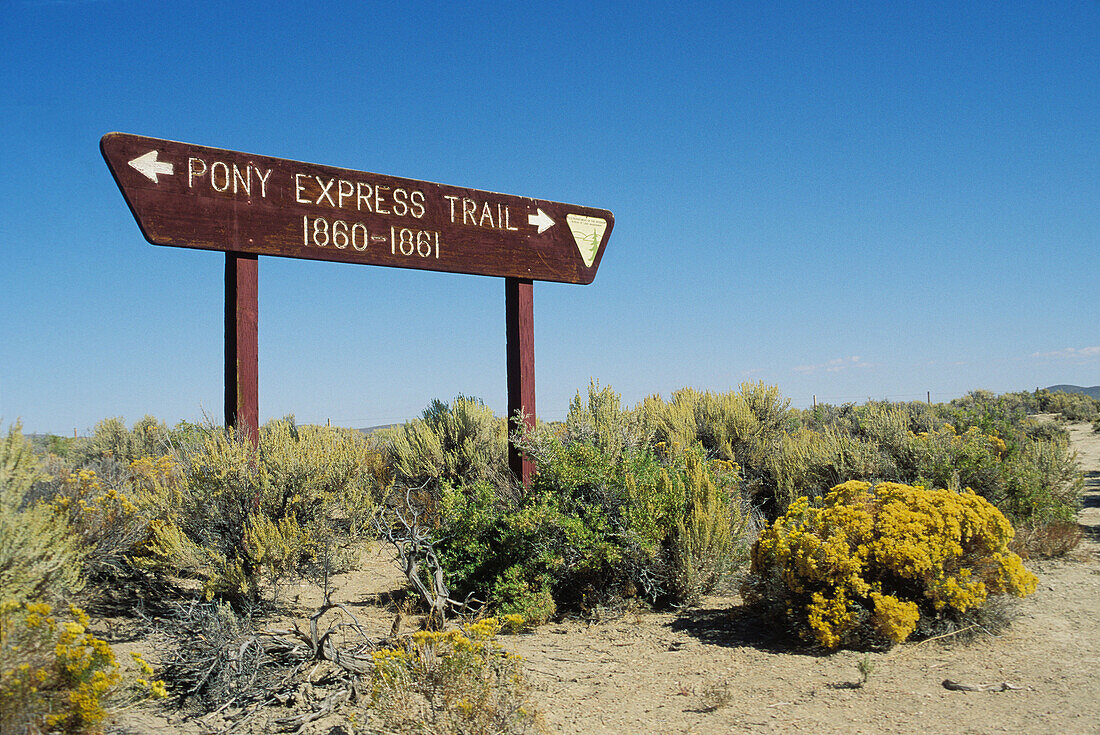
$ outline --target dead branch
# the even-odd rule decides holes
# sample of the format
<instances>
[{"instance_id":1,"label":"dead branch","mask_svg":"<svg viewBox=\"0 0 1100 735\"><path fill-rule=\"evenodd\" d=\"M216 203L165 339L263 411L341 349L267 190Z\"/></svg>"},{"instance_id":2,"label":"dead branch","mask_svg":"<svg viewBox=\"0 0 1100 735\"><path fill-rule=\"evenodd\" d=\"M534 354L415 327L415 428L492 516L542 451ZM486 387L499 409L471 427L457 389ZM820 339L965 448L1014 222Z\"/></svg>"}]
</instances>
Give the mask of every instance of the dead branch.
<instances>
[{"instance_id":1,"label":"dead branch","mask_svg":"<svg viewBox=\"0 0 1100 735\"><path fill-rule=\"evenodd\" d=\"M306 725L331 713L340 705L345 703L350 699L354 689L349 686L348 688L337 690L324 699L319 708L291 717L275 719L275 723L288 730L294 728L297 735L303 732Z\"/></svg>"},{"instance_id":2,"label":"dead branch","mask_svg":"<svg viewBox=\"0 0 1100 735\"><path fill-rule=\"evenodd\" d=\"M452 599L445 581L444 570L435 551L430 534L420 523L419 514L413 506L412 497L412 488L406 488L405 512L395 507L377 514L372 521L380 536L396 548L400 567L408 580L428 608L429 612L425 627L432 630L441 630L445 624L448 610L464 611L471 602L479 602L471 597L462 602ZM425 584L425 577L431 585Z\"/></svg>"},{"instance_id":3,"label":"dead branch","mask_svg":"<svg viewBox=\"0 0 1100 735\"><path fill-rule=\"evenodd\" d=\"M993 684L977 685L958 682L948 679L942 681L942 686L948 690L974 692L985 691L1000 692L1012 690L1018 690L1022 688L1007 682L1002 682Z\"/></svg>"}]
</instances>

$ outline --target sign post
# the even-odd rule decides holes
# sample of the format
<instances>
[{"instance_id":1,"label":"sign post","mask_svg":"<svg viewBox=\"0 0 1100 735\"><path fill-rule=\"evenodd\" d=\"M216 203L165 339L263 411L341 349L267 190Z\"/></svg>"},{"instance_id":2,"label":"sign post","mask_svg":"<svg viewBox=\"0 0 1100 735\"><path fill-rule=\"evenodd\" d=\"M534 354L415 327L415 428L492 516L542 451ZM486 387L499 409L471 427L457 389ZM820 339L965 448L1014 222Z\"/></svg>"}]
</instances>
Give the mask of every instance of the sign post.
<instances>
[{"instance_id":1,"label":"sign post","mask_svg":"<svg viewBox=\"0 0 1100 735\"><path fill-rule=\"evenodd\" d=\"M519 426L512 426L513 418L520 416L528 429L533 429L535 425L534 340L533 323L533 283L525 279L505 278L507 353L508 416L509 430L518 430ZM529 486L534 464L509 440L509 467L513 475L521 480L525 486Z\"/></svg>"},{"instance_id":2,"label":"sign post","mask_svg":"<svg viewBox=\"0 0 1100 735\"><path fill-rule=\"evenodd\" d=\"M100 140L102 153L145 238L152 244L226 251L226 422L255 436L258 423L256 255L269 255L501 277L505 279L508 340L509 419L519 410L534 425L534 385L532 281L539 280L588 285L594 279L615 221L611 211L257 155L121 133L109 133ZM510 465L517 476L529 481L531 470L511 447Z\"/></svg>"},{"instance_id":3,"label":"sign post","mask_svg":"<svg viewBox=\"0 0 1100 735\"><path fill-rule=\"evenodd\" d=\"M225 276L225 423L247 436L254 447L258 447L259 434L258 391L258 263L256 255L227 252Z\"/></svg>"}]
</instances>

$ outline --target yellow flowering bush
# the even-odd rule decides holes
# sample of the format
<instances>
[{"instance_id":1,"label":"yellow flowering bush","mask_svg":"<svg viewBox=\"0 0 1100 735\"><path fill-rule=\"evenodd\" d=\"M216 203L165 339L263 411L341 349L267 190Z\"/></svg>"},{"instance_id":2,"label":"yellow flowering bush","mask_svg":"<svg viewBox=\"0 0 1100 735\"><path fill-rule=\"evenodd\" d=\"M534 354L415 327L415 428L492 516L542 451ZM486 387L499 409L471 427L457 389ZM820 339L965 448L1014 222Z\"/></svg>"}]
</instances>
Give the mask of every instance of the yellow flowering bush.
<instances>
[{"instance_id":1,"label":"yellow flowering bush","mask_svg":"<svg viewBox=\"0 0 1100 735\"><path fill-rule=\"evenodd\" d=\"M93 580L124 573L129 564L129 556L137 551L149 538L149 525L147 519L131 499L128 487L118 488L106 482L94 469L67 470L62 468L56 478L58 485L57 492L47 504L59 520L63 520L85 550L84 570Z\"/></svg>"},{"instance_id":2,"label":"yellow flowering bush","mask_svg":"<svg viewBox=\"0 0 1100 735\"><path fill-rule=\"evenodd\" d=\"M71 606L63 619L56 616L52 607L45 603L8 601L0 605L0 733L55 732L73 733L95 731L106 715L105 704L108 698L120 694L122 679L119 666L109 645L88 631L89 618L81 609ZM166 695L164 682L152 679L152 667L136 656L141 676L133 684L135 698L159 698Z\"/></svg>"},{"instance_id":3,"label":"yellow flowering bush","mask_svg":"<svg viewBox=\"0 0 1100 735\"><path fill-rule=\"evenodd\" d=\"M787 622L801 636L830 649L843 645L902 642L921 627L940 621L966 622L980 611L989 596L1007 593L1022 597L1035 591L1036 579L1007 547L1014 531L1003 514L983 498L968 490L960 492L885 482L875 486L863 481L850 481L834 487L818 504L801 497L762 534L753 548L751 574L741 591L746 601Z\"/></svg>"},{"instance_id":4,"label":"yellow flowering bush","mask_svg":"<svg viewBox=\"0 0 1100 735\"><path fill-rule=\"evenodd\" d=\"M495 618L486 618L457 629L442 631L420 631L405 639L403 646L379 649L373 653L372 689L372 708L383 721L385 731L404 732L462 733L475 732L520 733L535 731L535 714L527 704L527 684L522 672L520 657L504 651L496 639L503 625Z\"/></svg>"},{"instance_id":5,"label":"yellow flowering bush","mask_svg":"<svg viewBox=\"0 0 1100 735\"><path fill-rule=\"evenodd\" d=\"M515 634L523 631L528 624L527 620L523 615L515 613L500 615L500 620L503 632L510 634Z\"/></svg>"}]
</instances>

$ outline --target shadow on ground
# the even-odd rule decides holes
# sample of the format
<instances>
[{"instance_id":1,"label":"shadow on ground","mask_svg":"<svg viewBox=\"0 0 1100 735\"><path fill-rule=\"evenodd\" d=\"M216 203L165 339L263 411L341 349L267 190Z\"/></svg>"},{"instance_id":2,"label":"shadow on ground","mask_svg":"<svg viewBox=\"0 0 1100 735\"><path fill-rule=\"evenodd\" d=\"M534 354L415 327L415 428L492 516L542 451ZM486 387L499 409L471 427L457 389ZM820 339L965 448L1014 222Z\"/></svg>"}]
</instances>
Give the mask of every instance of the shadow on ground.
<instances>
[{"instance_id":1,"label":"shadow on ground","mask_svg":"<svg viewBox=\"0 0 1100 735\"><path fill-rule=\"evenodd\" d=\"M1084 473L1084 493L1082 502L1083 508L1091 508L1100 507L1100 471L1091 470Z\"/></svg>"},{"instance_id":2,"label":"shadow on ground","mask_svg":"<svg viewBox=\"0 0 1100 735\"><path fill-rule=\"evenodd\" d=\"M1084 491L1081 500L1082 510L1100 508L1100 471L1091 470L1085 472ZM1079 527L1083 535L1093 542L1100 543L1100 525L1079 523Z\"/></svg>"},{"instance_id":3,"label":"shadow on ground","mask_svg":"<svg viewBox=\"0 0 1100 735\"><path fill-rule=\"evenodd\" d=\"M748 606L743 604L728 608L700 608L685 611L668 625L673 631L685 633L707 644L726 647L751 647L765 652L812 656L826 655L826 651L816 646L808 646L776 631L775 627Z\"/></svg>"}]
</instances>

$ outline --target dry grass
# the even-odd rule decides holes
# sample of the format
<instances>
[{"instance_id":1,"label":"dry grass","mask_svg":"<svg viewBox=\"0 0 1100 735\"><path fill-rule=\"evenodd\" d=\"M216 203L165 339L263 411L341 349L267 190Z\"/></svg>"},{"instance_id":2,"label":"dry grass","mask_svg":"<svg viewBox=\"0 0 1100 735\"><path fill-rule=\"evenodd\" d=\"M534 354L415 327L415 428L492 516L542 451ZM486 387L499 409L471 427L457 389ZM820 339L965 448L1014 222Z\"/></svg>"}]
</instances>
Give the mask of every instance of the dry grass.
<instances>
[{"instance_id":1,"label":"dry grass","mask_svg":"<svg viewBox=\"0 0 1100 735\"><path fill-rule=\"evenodd\" d=\"M1051 558L1063 556L1076 549L1082 539L1082 530L1076 522L1062 521L1056 521L1041 525L1021 525L1016 528L1015 535L1008 548L1025 559L1034 558Z\"/></svg>"}]
</instances>

